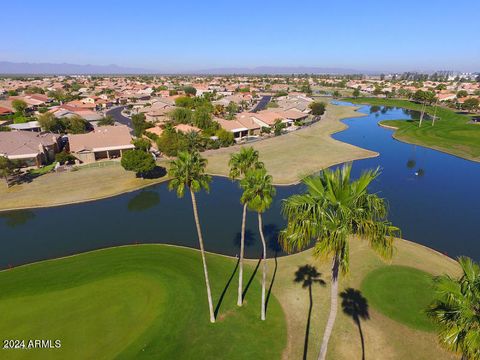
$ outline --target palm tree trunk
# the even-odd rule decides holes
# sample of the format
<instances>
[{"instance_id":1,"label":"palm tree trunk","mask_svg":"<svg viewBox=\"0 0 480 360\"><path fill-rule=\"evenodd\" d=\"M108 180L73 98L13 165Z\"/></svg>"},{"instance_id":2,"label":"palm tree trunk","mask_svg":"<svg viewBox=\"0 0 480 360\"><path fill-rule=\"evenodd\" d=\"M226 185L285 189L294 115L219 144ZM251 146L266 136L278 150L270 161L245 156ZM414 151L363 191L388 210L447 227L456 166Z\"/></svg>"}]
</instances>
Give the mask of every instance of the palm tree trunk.
<instances>
[{"instance_id":1,"label":"palm tree trunk","mask_svg":"<svg viewBox=\"0 0 480 360\"><path fill-rule=\"evenodd\" d=\"M266 255L267 255L266 248L266 244L263 232L262 217L260 212L258 212L258 221L259 231L263 247L263 262L262 285L261 308L261 320L265 320L266 318L265 300L266 286L266 274L267 270Z\"/></svg>"},{"instance_id":2,"label":"palm tree trunk","mask_svg":"<svg viewBox=\"0 0 480 360\"><path fill-rule=\"evenodd\" d=\"M196 200L194 192L190 190L191 197L194 215L196 226L199 242L201 253L203 265L205 280L207 291L207 295L209 308L210 318L210 322L213 323L215 322L215 317L213 307L212 297L211 292L207 267L205 254L202 234L199 220Z\"/></svg>"},{"instance_id":3,"label":"palm tree trunk","mask_svg":"<svg viewBox=\"0 0 480 360\"><path fill-rule=\"evenodd\" d=\"M338 291L338 280L339 260L337 254L334 257L332 268L332 273L331 296L331 305L329 317L327 323L325 330L321 348L318 360L325 360L327 352L328 343L332 332L336 317L337 313L337 309Z\"/></svg>"},{"instance_id":4,"label":"palm tree trunk","mask_svg":"<svg viewBox=\"0 0 480 360\"><path fill-rule=\"evenodd\" d=\"M419 123L419 127L421 127L424 115L424 114L426 107L426 103L424 102L422 106L422 109Z\"/></svg>"},{"instance_id":5,"label":"palm tree trunk","mask_svg":"<svg viewBox=\"0 0 480 360\"><path fill-rule=\"evenodd\" d=\"M432 126L434 126L436 117L437 108L438 104L438 99L435 105L434 113L433 117Z\"/></svg>"},{"instance_id":6,"label":"palm tree trunk","mask_svg":"<svg viewBox=\"0 0 480 360\"><path fill-rule=\"evenodd\" d=\"M243 300L243 264L244 250L245 236L246 214L247 208L247 204L244 204L243 211L242 219L241 238L240 248L239 263L239 274L238 293L237 304L238 306L242 306Z\"/></svg>"}]
</instances>

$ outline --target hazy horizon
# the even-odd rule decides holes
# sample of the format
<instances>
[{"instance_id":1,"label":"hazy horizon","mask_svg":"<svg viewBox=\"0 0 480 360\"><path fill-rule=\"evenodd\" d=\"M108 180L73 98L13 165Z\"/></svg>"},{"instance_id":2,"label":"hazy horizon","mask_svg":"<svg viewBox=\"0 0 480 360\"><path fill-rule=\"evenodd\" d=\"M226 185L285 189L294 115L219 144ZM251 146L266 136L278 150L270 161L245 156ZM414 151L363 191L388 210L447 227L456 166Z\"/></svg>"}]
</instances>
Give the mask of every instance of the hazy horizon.
<instances>
[{"instance_id":1,"label":"hazy horizon","mask_svg":"<svg viewBox=\"0 0 480 360\"><path fill-rule=\"evenodd\" d=\"M406 0L400 5L370 1L359 2L348 0L339 4L304 1L296 4L268 1L260 3L249 0L238 3L215 1L204 2L160 3L152 1L132 2L116 1L69 3L57 0L47 0L41 3L31 2L28 6L28 11L24 11L24 3L9 2L3 5L2 30L4 35L0 44L0 61L23 63L43 63L103 66L114 64L118 66L168 73L191 72L222 68L289 67L311 67L353 69L362 72L402 72L407 71L430 72L441 70L472 72L480 71L480 45L478 41L477 16L480 11L480 3L463 0L456 1L454 6L448 1L420 1ZM462 19L461 26L451 27L459 22L459 15Z\"/></svg>"}]
</instances>

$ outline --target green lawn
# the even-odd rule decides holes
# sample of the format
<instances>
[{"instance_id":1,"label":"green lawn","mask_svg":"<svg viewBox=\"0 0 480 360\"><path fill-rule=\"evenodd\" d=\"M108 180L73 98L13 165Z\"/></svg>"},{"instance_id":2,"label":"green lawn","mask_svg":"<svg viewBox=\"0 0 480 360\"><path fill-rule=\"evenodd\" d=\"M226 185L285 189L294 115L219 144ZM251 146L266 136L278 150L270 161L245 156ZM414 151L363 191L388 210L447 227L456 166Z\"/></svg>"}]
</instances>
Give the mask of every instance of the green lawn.
<instances>
[{"instance_id":1,"label":"green lawn","mask_svg":"<svg viewBox=\"0 0 480 360\"><path fill-rule=\"evenodd\" d=\"M449 109L441 107L437 107L437 121L433 127L430 120L424 121L420 129L418 121L410 121L394 120L381 122L382 124L399 128L394 134L394 138L407 142L425 146L465 158L471 160L480 161L480 125L467 123L472 119L466 115L459 114ZM421 110L422 105L406 100L375 98L349 98L345 100L358 104L363 104L400 107L412 110ZM427 112L430 116L434 114L434 106L427 106Z\"/></svg>"},{"instance_id":2,"label":"green lawn","mask_svg":"<svg viewBox=\"0 0 480 360\"><path fill-rule=\"evenodd\" d=\"M236 307L236 275L232 280L220 305L216 324L210 324L200 255L197 251L161 245L143 245L106 249L68 258L39 263L0 272L0 307L2 314L0 325L0 339L61 339L62 347L58 350L0 350L0 359L32 358L67 359L141 358L164 359L219 359L278 359L286 345L286 326L284 316L278 301L271 295L266 322L260 321L260 282L253 279L246 295L246 305L242 308ZM236 260L216 255L208 255L214 303L217 304L235 268ZM253 266L246 265L246 283L252 274Z\"/></svg>"},{"instance_id":3,"label":"green lawn","mask_svg":"<svg viewBox=\"0 0 480 360\"><path fill-rule=\"evenodd\" d=\"M403 323L418 330L431 331L435 330L434 325L427 317L425 311L434 298L434 292L432 284L432 276L425 272L413 268L402 266L385 266L368 273L362 283L362 289L371 306L372 306L390 318Z\"/></svg>"}]
</instances>

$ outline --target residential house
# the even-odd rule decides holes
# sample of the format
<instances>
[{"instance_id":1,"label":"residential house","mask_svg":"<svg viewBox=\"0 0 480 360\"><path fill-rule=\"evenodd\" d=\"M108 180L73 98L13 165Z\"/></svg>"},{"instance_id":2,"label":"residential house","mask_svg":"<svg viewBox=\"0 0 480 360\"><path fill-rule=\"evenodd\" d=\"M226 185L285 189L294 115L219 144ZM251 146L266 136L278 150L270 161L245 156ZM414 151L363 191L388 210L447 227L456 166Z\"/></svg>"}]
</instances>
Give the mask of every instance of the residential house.
<instances>
[{"instance_id":1,"label":"residential house","mask_svg":"<svg viewBox=\"0 0 480 360\"><path fill-rule=\"evenodd\" d=\"M17 160L21 161L22 165L27 167L34 166L39 167L54 160L56 154L60 149L59 140L60 136L52 133L41 133L29 131L11 131L9 132L0 132L0 156L4 156L12 160Z\"/></svg>"},{"instance_id":2,"label":"residential house","mask_svg":"<svg viewBox=\"0 0 480 360\"><path fill-rule=\"evenodd\" d=\"M91 163L103 159L120 158L125 150L134 149L134 145L130 142L132 141L129 128L123 125L121 126L104 126L96 128L94 131L84 134L72 134L68 135L70 152L79 160L84 163Z\"/></svg>"}]
</instances>

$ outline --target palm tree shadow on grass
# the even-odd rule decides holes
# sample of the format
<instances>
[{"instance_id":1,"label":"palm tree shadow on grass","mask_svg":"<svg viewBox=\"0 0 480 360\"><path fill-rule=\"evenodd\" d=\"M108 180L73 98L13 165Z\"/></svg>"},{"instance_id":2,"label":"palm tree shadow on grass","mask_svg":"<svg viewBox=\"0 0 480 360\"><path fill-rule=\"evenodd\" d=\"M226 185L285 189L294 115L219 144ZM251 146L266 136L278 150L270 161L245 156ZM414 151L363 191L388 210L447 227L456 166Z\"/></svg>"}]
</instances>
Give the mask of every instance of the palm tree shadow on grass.
<instances>
[{"instance_id":1,"label":"palm tree shadow on grass","mask_svg":"<svg viewBox=\"0 0 480 360\"><path fill-rule=\"evenodd\" d=\"M280 245L278 241L278 238L280 230L276 224L272 223L273 224L268 224L264 226L264 230L265 236L267 239L268 249L274 252L274 260L275 264L273 273L267 294L266 298L265 311L267 311L270 297L275 279L277 271L278 265L277 254L282 250Z\"/></svg>"},{"instance_id":2,"label":"palm tree shadow on grass","mask_svg":"<svg viewBox=\"0 0 480 360\"><path fill-rule=\"evenodd\" d=\"M220 296L217 304L215 308L214 313L215 318L217 317L220 307L223 301L225 295L230 285L231 281L232 281L237 270L239 265L239 260L238 258L235 267L226 284Z\"/></svg>"},{"instance_id":3,"label":"palm tree shadow on grass","mask_svg":"<svg viewBox=\"0 0 480 360\"><path fill-rule=\"evenodd\" d=\"M312 285L316 284L316 283L322 286L326 285L325 281L321 279L321 275L314 266L307 264L306 265L299 267L295 273L295 277L294 282L302 284L302 288L307 288L309 292L309 305L307 321L305 333L304 350L303 355L303 359L307 358L308 347L310 326L311 320L311 315L313 306Z\"/></svg>"},{"instance_id":4,"label":"palm tree shadow on grass","mask_svg":"<svg viewBox=\"0 0 480 360\"><path fill-rule=\"evenodd\" d=\"M268 304L277 269L277 252L281 250L278 241L279 228L274 224L268 224L263 227L266 239L267 237L267 245L269 249L274 251L275 257L275 266L272 278L266 298L265 305L265 312L268 308ZM245 288L242 294L243 299L245 299L246 294L257 272L263 256L263 253L262 253L252 274L249 279ZM245 245L249 246L256 240L255 236L252 231L247 229L245 235ZM236 244L240 244L240 233L238 233L234 240Z\"/></svg>"},{"instance_id":5,"label":"palm tree shadow on grass","mask_svg":"<svg viewBox=\"0 0 480 360\"><path fill-rule=\"evenodd\" d=\"M246 295L250 287L252 282L255 277L259 267L262 260L262 257L260 257L255 268L248 281L242 294L242 301L245 300Z\"/></svg>"},{"instance_id":6,"label":"palm tree shadow on grass","mask_svg":"<svg viewBox=\"0 0 480 360\"><path fill-rule=\"evenodd\" d=\"M365 358L365 347L363 334L361 326L361 320L369 320L368 302L366 298L362 295L360 291L352 288L348 288L339 294L342 299L342 308L344 313L352 318L356 324L358 328L360 336L362 351L362 360L366 359Z\"/></svg>"}]
</instances>

